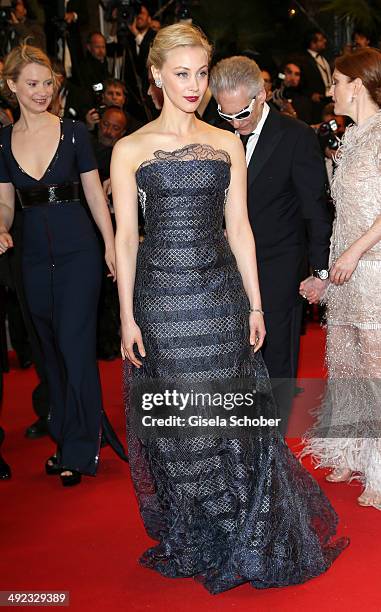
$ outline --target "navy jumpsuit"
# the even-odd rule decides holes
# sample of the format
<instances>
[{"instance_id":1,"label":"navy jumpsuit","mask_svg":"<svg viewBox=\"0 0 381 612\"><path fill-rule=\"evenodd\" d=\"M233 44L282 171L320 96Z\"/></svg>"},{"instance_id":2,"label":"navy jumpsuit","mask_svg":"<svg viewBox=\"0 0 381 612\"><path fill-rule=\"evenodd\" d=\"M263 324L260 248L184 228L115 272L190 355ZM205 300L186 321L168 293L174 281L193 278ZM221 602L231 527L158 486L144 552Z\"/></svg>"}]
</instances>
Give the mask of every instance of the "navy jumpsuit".
<instances>
[{"instance_id":1,"label":"navy jumpsuit","mask_svg":"<svg viewBox=\"0 0 381 612\"><path fill-rule=\"evenodd\" d=\"M49 421L51 435L57 441L59 465L86 474L95 474L98 462L100 443L102 402L99 376L96 359L96 334L97 310L102 274L102 258L99 241L88 213L78 198L46 204L46 200L23 209L24 221L23 245L23 271L26 296L31 315L42 345L51 401ZM96 163L85 124L64 118L61 122L61 135L56 152L42 178L38 181L23 170L14 158L11 147L12 125L0 130L0 182L13 184L15 188L28 197L42 187L42 193L49 192L48 186L72 186L80 181L80 174L96 169Z\"/></svg>"}]
</instances>

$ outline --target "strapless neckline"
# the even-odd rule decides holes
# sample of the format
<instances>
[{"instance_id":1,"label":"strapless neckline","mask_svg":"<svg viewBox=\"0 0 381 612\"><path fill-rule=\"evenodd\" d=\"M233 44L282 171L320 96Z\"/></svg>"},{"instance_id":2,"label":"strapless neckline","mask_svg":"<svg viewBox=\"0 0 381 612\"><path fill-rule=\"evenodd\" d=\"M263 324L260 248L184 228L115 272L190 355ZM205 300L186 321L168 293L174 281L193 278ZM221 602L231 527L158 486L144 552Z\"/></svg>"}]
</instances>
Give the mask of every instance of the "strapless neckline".
<instances>
[{"instance_id":1,"label":"strapless neckline","mask_svg":"<svg viewBox=\"0 0 381 612\"><path fill-rule=\"evenodd\" d=\"M230 168L231 164L231 158L228 152L223 149L218 149L209 144L203 143L191 143L169 151L167 151L160 149L153 152L154 157L143 161L138 166L135 171L135 176L145 167L156 163L160 163L172 161L181 161L182 163L186 161L212 161L225 162Z\"/></svg>"}]
</instances>

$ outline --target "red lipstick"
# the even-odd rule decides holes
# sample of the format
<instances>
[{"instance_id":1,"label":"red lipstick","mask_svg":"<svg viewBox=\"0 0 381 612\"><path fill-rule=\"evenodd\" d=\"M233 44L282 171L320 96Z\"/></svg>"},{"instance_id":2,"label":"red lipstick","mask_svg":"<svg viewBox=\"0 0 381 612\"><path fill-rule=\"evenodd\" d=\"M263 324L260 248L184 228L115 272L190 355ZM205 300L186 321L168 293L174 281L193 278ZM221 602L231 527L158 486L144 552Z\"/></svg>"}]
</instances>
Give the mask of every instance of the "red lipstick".
<instances>
[{"instance_id":1,"label":"red lipstick","mask_svg":"<svg viewBox=\"0 0 381 612\"><path fill-rule=\"evenodd\" d=\"M199 98L199 96L191 96L189 97L185 97L186 100L190 102L197 102Z\"/></svg>"}]
</instances>

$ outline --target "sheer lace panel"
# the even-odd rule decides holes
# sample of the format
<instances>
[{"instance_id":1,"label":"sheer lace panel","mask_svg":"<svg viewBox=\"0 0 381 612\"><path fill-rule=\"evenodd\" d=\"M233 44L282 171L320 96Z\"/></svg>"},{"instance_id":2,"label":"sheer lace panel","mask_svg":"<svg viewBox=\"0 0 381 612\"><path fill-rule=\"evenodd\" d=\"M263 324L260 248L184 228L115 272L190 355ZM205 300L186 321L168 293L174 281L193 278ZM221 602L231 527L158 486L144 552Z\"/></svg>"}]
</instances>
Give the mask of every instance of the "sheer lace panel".
<instances>
[{"instance_id":1,"label":"sheer lace panel","mask_svg":"<svg viewBox=\"0 0 381 612\"><path fill-rule=\"evenodd\" d=\"M221 149L216 149L212 146L207 144L190 144L178 149L171 151L158 150L153 153L154 157L141 163L137 169L137 171L146 166L159 161L191 161L210 160L226 162L230 167L231 163L231 159L229 153Z\"/></svg>"}]
</instances>

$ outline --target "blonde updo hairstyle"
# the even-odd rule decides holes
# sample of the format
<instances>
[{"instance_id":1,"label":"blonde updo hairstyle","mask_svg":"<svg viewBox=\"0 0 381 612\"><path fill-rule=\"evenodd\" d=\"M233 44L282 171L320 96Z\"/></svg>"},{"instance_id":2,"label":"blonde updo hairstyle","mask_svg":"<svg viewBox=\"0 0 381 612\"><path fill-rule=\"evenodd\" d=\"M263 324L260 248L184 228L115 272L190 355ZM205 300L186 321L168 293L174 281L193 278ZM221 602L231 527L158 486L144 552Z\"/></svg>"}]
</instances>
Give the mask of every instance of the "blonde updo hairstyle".
<instances>
[{"instance_id":1,"label":"blonde updo hairstyle","mask_svg":"<svg viewBox=\"0 0 381 612\"><path fill-rule=\"evenodd\" d=\"M206 51L209 64L212 56L212 46L201 29L193 25L182 23L175 23L175 24L167 26L159 30L154 39L150 49L147 64L149 67L153 66L157 69L161 69L167 58L169 52L176 48L189 46L194 47L201 47Z\"/></svg>"},{"instance_id":2,"label":"blonde updo hairstyle","mask_svg":"<svg viewBox=\"0 0 381 612\"><path fill-rule=\"evenodd\" d=\"M38 64L45 67L51 72L53 84L53 94L58 90L58 83L57 76L54 72L49 58L41 49L27 44L23 44L16 47L5 57L1 81L1 89L4 96L13 100L17 97L11 90L8 85L7 80L17 81L23 68L30 64Z\"/></svg>"}]
</instances>

